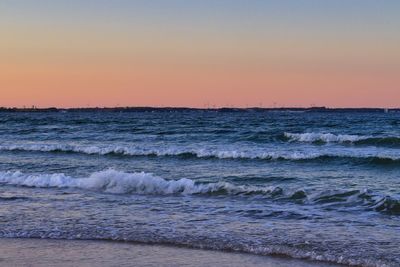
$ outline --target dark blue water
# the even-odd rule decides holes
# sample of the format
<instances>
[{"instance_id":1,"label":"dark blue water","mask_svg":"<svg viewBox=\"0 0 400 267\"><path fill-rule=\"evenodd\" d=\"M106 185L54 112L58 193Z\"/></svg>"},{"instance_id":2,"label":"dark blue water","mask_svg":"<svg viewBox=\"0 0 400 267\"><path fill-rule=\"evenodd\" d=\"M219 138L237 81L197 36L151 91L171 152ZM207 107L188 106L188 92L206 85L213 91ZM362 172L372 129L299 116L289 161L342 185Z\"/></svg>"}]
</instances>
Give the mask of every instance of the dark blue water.
<instances>
[{"instance_id":1,"label":"dark blue water","mask_svg":"<svg viewBox=\"0 0 400 267\"><path fill-rule=\"evenodd\" d=\"M95 239L155 243L261 254L277 254L293 257L365 266L400 266L400 113L354 112L228 112L194 111L156 112L96 112L0 113L0 237L83 239Z\"/></svg>"}]
</instances>

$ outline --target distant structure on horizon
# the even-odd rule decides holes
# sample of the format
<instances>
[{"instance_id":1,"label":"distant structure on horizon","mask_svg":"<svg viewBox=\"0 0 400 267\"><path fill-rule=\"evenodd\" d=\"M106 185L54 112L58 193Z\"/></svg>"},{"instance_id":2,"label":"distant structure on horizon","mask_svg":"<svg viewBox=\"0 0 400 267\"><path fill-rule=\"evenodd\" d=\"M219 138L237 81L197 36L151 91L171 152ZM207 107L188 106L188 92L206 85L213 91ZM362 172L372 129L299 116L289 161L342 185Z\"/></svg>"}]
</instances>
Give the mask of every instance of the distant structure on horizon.
<instances>
[{"instance_id":1,"label":"distant structure on horizon","mask_svg":"<svg viewBox=\"0 0 400 267\"><path fill-rule=\"evenodd\" d=\"M250 112L277 111L294 111L317 112L382 112L386 113L393 112L400 112L400 108L330 108L322 106L314 106L305 108L301 107L274 107L270 108L262 107L248 107L244 108L226 107L222 107L218 108L213 105L212 107L199 108L181 107L93 107L71 108L58 108L54 107L46 108L39 108L33 105L32 108L0 107L0 112L53 112L66 111L73 112L96 111L119 112L142 112L163 111L167 112L180 111L204 111L227 112L241 112L245 111Z\"/></svg>"}]
</instances>

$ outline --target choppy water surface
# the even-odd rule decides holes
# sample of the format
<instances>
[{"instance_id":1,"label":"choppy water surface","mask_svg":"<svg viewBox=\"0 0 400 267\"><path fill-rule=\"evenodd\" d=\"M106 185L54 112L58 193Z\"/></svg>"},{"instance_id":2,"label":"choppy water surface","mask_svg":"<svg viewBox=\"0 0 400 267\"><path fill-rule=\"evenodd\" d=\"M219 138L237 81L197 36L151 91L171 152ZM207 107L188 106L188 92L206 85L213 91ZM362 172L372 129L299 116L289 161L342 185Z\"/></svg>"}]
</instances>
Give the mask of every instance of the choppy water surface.
<instances>
[{"instance_id":1,"label":"choppy water surface","mask_svg":"<svg viewBox=\"0 0 400 267\"><path fill-rule=\"evenodd\" d=\"M0 237L30 237L76 239L96 239L168 244L222 250L230 250L261 254L279 254L292 257L366 266L400 266L400 113L354 112L227 112L193 111L157 112L98 112L0 113Z\"/></svg>"}]
</instances>

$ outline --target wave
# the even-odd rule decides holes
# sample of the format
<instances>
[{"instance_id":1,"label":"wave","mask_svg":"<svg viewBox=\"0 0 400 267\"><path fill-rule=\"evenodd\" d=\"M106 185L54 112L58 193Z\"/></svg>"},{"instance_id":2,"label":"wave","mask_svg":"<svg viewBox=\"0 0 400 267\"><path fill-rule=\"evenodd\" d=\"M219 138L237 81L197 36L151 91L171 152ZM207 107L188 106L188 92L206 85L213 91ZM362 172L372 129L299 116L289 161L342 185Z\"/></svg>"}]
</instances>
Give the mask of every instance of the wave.
<instances>
[{"instance_id":1,"label":"wave","mask_svg":"<svg viewBox=\"0 0 400 267\"><path fill-rule=\"evenodd\" d=\"M291 133L285 132L284 136L287 140L292 141L311 143L344 143L364 145L387 146L400 146L400 137L388 136L377 137L360 135L354 135L340 134L336 135L331 133Z\"/></svg>"},{"instance_id":2,"label":"wave","mask_svg":"<svg viewBox=\"0 0 400 267\"><path fill-rule=\"evenodd\" d=\"M297 203L328 206L337 205L341 205L353 207L356 206L365 207L365 209L393 215L400 215L400 200L390 196L383 196L375 194L369 190L365 189L361 190L354 189L356 190L327 190L307 194L304 190L298 190L286 195L284 198L293 201Z\"/></svg>"},{"instance_id":3,"label":"wave","mask_svg":"<svg viewBox=\"0 0 400 267\"><path fill-rule=\"evenodd\" d=\"M305 151L264 151L260 149L235 149L203 148L169 147L161 148L142 148L134 146L124 145L100 145L54 144L44 144L36 143L32 144L0 145L0 150L5 151L51 152L76 153L91 155L107 155L130 156L178 157L193 158L239 159L260 160L289 160L293 161L316 160L348 159L353 160L364 160L368 163L387 164L400 162L400 153L389 153L386 151L342 151L338 150L334 151L319 151L315 150Z\"/></svg>"},{"instance_id":4,"label":"wave","mask_svg":"<svg viewBox=\"0 0 400 267\"><path fill-rule=\"evenodd\" d=\"M353 207L357 205L366 207L367 209L388 214L395 215L400 215L400 199L397 199L391 196L383 196L375 194L369 190L363 189L365 190L329 190L321 192L307 196L307 201L313 204L332 205L343 204L347 206L353 206Z\"/></svg>"},{"instance_id":5,"label":"wave","mask_svg":"<svg viewBox=\"0 0 400 267\"><path fill-rule=\"evenodd\" d=\"M354 142L365 139L369 138L368 136L350 135L337 135L330 133L293 133L285 132L284 135L287 138L291 141L308 142L312 143L317 142L322 142L326 143L335 142L341 143L348 142Z\"/></svg>"},{"instance_id":6,"label":"wave","mask_svg":"<svg viewBox=\"0 0 400 267\"><path fill-rule=\"evenodd\" d=\"M102 171L94 172L86 178L74 178L61 173L51 174L25 174L19 171L13 172L9 171L5 172L0 172L0 184L20 186L44 188L73 188L117 194L161 195L214 195L237 196L262 196L273 200L294 202L298 204L319 205L332 205L340 204L364 206L368 209L391 214L400 214L400 200L390 196L380 196L366 190L328 190L320 192L314 192L307 193L306 190L285 190L278 186L264 186L236 185L225 181L207 183L197 182L193 180L184 178L177 180L167 180L149 173L140 172L134 173L128 173L119 171L112 169ZM7 198L0 198L2 200L16 200Z\"/></svg>"},{"instance_id":7,"label":"wave","mask_svg":"<svg viewBox=\"0 0 400 267\"><path fill-rule=\"evenodd\" d=\"M138 173L127 173L109 169L107 170L93 173L88 178L74 178L61 173L55 174L40 174L34 175L24 174L18 171L14 172L0 172L0 183L11 185L47 188L74 188L85 189L117 194L137 194L166 195L179 194L183 195L204 194L224 194L228 195L253 194L266 194L274 191L274 187L259 187L239 185L234 185L227 182L205 183L197 183L193 180L184 178L177 180L167 180L149 173L140 172Z\"/></svg>"},{"instance_id":8,"label":"wave","mask_svg":"<svg viewBox=\"0 0 400 267\"><path fill-rule=\"evenodd\" d=\"M400 147L400 137L369 137L371 138L362 139L354 143L364 145L386 146L395 147Z\"/></svg>"}]
</instances>

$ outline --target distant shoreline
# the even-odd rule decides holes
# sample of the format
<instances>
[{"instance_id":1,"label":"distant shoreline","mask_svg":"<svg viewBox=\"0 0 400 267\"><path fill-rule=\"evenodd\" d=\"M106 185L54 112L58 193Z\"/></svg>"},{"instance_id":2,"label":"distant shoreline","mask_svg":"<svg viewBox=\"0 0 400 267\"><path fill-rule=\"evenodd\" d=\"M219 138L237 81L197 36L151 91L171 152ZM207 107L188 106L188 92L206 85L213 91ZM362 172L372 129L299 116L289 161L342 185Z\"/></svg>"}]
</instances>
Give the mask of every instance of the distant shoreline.
<instances>
[{"instance_id":1,"label":"distant shoreline","mask_svg":"<svg viewBox=\"0 0 400 267\"><path fill-rule=\"evenodd\" d=\"M34 107L30 108L14 108L0 107L0 112L96 112L155 112L153 111L165 112L198 111L228 112L261 112L270 111L315 112L400 112L400 108L338 108L316 107L301 108L293 107L265 108L256 107L242 108L229 108L225 107L219 108L200 108L178 107L110 107L66 108L57 108L53 107L49 108L38 108Z\"/></svg>"}]
</instances>

